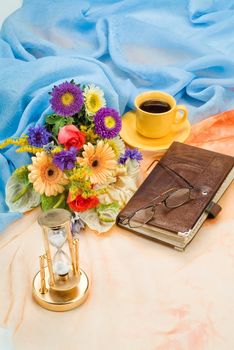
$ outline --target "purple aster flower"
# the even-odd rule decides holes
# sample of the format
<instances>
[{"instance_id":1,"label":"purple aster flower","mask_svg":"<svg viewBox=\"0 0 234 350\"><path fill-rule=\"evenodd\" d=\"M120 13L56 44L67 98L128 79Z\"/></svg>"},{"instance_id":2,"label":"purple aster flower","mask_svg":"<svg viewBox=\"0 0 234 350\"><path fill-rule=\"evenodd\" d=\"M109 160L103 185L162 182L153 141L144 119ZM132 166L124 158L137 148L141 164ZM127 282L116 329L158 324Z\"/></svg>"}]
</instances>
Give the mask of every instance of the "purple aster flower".
<instances>
[{"instance_id":1,"label":"purple aster flower","mask_svg":"<svg viewBox=\"0 0 234 350\"><path fill-rule=\"evenodd\" d=\"M72 147L68 150L64 150L59 152L54 155L53 159L53 163L59 168L63 171L72 169L75 165L76 159L77 149L74 147Z\"/></svg>"},{"instance_id":2,"label":"purple aster flower","mask_svg":"<svg viewBox=\"0 0 234 350\"><path fill-rule=\"evenodd\" d=\"M125 151L125 153L120 157L119 162L121 164L125 164L127 160L128 159L137 160L139 163L143 158L141 153L136 147L135 149L131 149L127 148Z\"/></svg>"},{"instance_id":3,"label":"purple aster flower","mask_svg":"<svg viewBox=\"0 0 234 350\"><path fill-rule=\"evenodd\" d=\"M46 128L40 125L39 125L35 127L30 127L28 131L28 142L31 146L40 147L41 147L47 144L51 135L46 129Z\"/></svg>"},{"instance_id":4,"label":"purple aster flower","mask_svg":"<svg viewBox=\"0 0 234 350\"><path fill-rule=\"evenodd\" d=\"M95 129L96 134L104 138L110 139L113 138L118 135L120 131L122 126L122 122L121 118L119 114L116 110L111 108L103 107L96 113L94 117Z\"/></svg>"},{"instance_id":5,"label":"purple aster flower","mask_svg":"<svg viewBox=\"0 0 234 350\"><path fill-rule=\"evenodd\" d=\"M84 99L82 91L78 86L71 82L65 82L57 86L54 87L51 93L52 98L50 100L51 105L54 111L58 114L65 117L71 116L79 112L80 112L81 109L84 103Z\"/></svg>"}]
</instances>

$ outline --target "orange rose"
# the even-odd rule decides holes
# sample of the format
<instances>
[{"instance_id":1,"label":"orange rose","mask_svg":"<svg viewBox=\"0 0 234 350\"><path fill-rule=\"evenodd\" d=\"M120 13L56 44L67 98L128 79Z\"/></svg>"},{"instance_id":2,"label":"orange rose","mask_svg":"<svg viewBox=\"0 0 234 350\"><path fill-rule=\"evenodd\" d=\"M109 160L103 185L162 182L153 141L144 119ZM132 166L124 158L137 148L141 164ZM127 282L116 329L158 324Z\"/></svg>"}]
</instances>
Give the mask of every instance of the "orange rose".
<instances>
[{"instance_id":1,"label":"orange rose","mask_svg":"<svg viewBox=\"0 0 234 350\"><path fill-rule=\"evenodd\" d=\"M99 201L97 197L96 196L92 196L87 198L82 197L82 195L77 195L77 197L73 200L71 200L70 195L70 193L67 199L67 203L72 210L76 212L82 212L95 207L99 204Z\"/></svg>"}]
</instances>

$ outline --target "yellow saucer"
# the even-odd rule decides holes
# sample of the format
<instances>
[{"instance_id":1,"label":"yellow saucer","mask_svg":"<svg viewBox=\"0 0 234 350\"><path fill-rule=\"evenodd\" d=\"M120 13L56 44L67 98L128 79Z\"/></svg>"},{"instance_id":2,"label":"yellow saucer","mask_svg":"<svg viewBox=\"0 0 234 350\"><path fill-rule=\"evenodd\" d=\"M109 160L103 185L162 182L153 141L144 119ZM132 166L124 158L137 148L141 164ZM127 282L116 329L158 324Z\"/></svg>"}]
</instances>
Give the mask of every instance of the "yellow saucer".
<instances>
[{"instance_id":1,"label":"yellow saucer","mask_svg":"<svg viewBox=\"0 0 234 350\"><path fill-rule=\"evenodd\" d=\"M123 115L122 120L122 129L120 133L121 138L126 142L129 146L136 147L142 150L153 151L164 151L168 149L173 141L185 142L190 133L191 126L188 120L180 125L178 125L176 131L172 129L170 133L164 137L160 138L147 138L139 134L136 129L136 123L135 121L136 117L136 113L133 109Z\"/></svg>"}]
</instances>

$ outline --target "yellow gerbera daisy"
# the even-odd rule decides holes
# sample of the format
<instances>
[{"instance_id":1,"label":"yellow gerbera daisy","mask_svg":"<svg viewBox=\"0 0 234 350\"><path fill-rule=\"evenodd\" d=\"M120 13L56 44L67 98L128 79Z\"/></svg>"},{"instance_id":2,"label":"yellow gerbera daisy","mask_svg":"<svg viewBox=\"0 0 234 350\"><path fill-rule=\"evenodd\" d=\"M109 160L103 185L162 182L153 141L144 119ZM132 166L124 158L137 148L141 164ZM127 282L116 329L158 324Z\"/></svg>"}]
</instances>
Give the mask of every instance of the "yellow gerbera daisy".
<instances>
[{"instance_id":1,"label":"yellow gerbera daisy","mask_svg":"<svg viewBox=\"0 0 234 350\"><path fill-rule=\"evenodd\" d=\"M85 100L85 106L87 114L90 116L94 115L99 109L106 106L106 101L104 97L104 93L99 87L94 85L95 84L90 84L92 85L87 85L84 89L84 93L83 93Z\"/></svg>"},{"instance_id":2,"label":"yellow gerbera daisy","mask_svg":"<svg viewBox=\"0 0 234 350\"><path fill-rule=\"evenodd\" d=\"M109 176L111 176L113 171L117 165L115 154L112 148L102 140L95 146L90 143L84 146L84 150L82 153L83 158L78 156L77 160L82 166L86 166L90 169L91 175L89 175L90 181L95 184L100 183L98 184L105 183Z\"/></svg>"},{"instance_id":3,"label":"yellow gerbera daisy","mask_svg":"<svg viewBox=\"0 0 234 350\"><path fill-rule=\"evenodd\" d=\"M64 173L52 162L52 157L48 155L44 152L38 152L35 157L32 157L32 164L28 165L28 169L30 172L28 176L30 182L33 183L34 190L42 195L43 193L47 196L54 196L64 191L64 185L68 184L68 179Z\"/></svg>"}]
</instances>

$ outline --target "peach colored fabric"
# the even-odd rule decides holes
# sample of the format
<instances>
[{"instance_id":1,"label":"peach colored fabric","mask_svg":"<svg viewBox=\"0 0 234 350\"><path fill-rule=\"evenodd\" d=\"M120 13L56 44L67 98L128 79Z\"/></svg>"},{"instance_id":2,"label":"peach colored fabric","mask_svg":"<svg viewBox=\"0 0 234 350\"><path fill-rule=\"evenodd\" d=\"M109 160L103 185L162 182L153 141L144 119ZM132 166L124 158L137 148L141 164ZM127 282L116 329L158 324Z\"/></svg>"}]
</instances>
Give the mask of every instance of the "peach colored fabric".
<instances>
[{"instance_id":1,"label":"peach colored fabric","mask_svg":"<svg viewBox=\"0 0 234 350\"><path fill-rule=\"evenodd\" d=\"M216 151L234 156L234 110L231 110L206 119L192 127L191 133L189 137L186 142L187 143L198 147L202 147L211 150Z\"/></svg>"},{"instance_id":2,"label":"peach colored fabric","mask_svg":"<svg viewBox=\"0 0 234 350\"><path fill-rule=\"evenodd\" d=\"M193 241L183 253L134 235L115 226L109 233L99 236L89 230L80 235L81 257L81 264L88 273L92 281L90 294L85 304L79 308L65 313L52 313L41 308L31 299L31 287L33 276L38 270L38 257L43 251L43 244L39 227L36 220L41 209L36 209L11 225L0 238L0 265L1 277L0 300L0 325L11 327L13 331L16 350L176 350L234 350L234 336L233 332L234 312L234 221L233 211L234 183L221 199L222 211L216 219L207 221ZM233 123L233 111L209 119L193 127L189 143L226 153L232 153L231 146L234 142ZM143 173L154 156L145 154L143 168Z\"/></svg>"}]
</instances>

